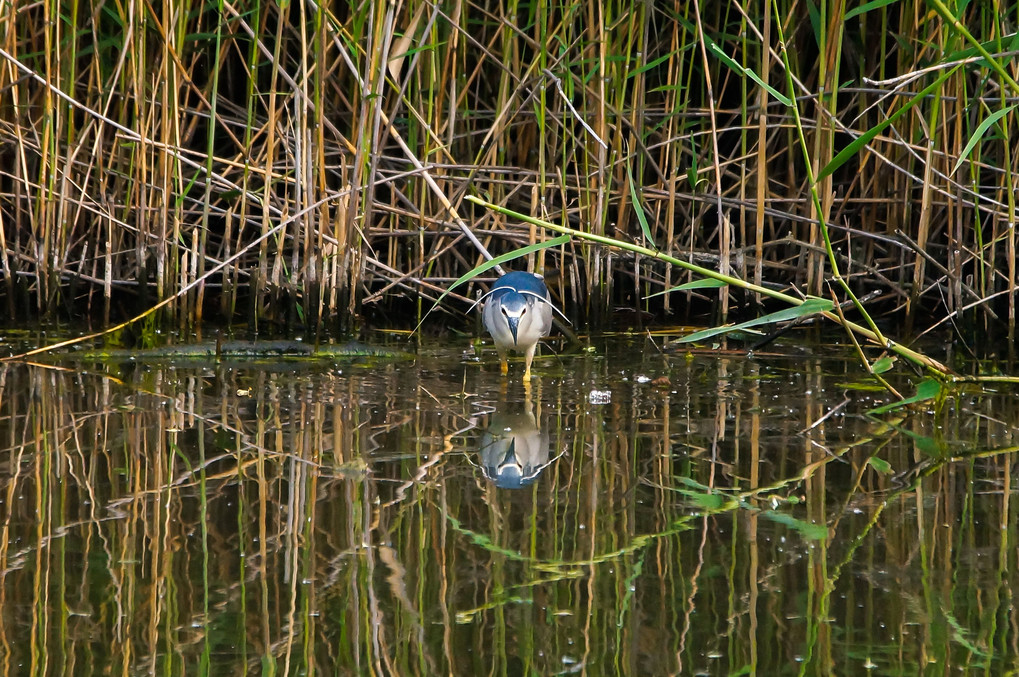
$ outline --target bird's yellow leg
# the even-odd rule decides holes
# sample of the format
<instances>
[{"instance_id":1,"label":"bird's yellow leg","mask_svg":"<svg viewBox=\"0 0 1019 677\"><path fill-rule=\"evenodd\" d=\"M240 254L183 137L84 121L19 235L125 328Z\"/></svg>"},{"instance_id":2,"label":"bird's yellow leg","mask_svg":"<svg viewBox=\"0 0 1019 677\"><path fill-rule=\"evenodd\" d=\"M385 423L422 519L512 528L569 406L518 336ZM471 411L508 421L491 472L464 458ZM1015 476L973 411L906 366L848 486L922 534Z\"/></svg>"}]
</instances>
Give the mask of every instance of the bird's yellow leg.
<instances>
[{"instance_id":1,"label":"bird's yellow leg","mask_svg":"<svg viewBox=\"0 0 1019 677\"><path fill-rule=\"evenodd\" d=\"M530 381L531 377L531 364L535 353L536 345L530 347L525 354L525 371L523 377L524 382Z\"/></svg>"},{"instance_id":2,"label":"bird's yellow leg","mask_svg":"<svg viewBox=\"0 0 1019 677\"><path fill-rule=\"evenodd\" d=\"M498 344L496 347L498 354L500 362L500 370L502 375L504 376L508 374L508 358L507 351L502 349Z\"/></svg>"}]
</instances>

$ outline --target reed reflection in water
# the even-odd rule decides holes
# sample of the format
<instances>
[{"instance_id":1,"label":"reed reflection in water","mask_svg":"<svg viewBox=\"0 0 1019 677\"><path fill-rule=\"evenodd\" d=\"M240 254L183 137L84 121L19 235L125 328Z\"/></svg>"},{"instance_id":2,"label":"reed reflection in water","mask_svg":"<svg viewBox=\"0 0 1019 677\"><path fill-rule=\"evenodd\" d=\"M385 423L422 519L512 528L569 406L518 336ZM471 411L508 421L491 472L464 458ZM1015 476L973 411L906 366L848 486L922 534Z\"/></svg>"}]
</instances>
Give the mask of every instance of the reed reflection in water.
<instances>
[{"instance_id":1,"label":"reed reflection in water","mask_svg":"<svg viewBox=\"0 0 1019 677\"><path fill-rule=\"evenodd\" d=\"M795 666L809 674L914 673L918 665L999 671L1016 668L1019 621L1016 617L1015 395L957 397L935 411L867 418L862 413L888 397L869 388L852 355L738 358L662 354L641 343L622 342L540 365L529 389L442 347L422 350L417 362L305 366L301 364L0 365L0 675L158 672L162 674L585 674L775 674Z\"/></svg>"}]
</instances>

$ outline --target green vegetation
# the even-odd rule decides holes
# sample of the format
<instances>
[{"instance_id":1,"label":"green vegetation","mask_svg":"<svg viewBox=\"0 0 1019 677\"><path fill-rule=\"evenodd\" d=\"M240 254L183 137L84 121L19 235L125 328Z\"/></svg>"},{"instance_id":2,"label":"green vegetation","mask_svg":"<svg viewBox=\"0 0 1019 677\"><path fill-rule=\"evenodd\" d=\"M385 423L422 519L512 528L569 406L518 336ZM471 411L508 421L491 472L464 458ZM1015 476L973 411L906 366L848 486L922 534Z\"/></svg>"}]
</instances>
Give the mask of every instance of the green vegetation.
<instances>
[{"instance_id":1,"label":"green vegetation","mask_svg":"<svg viewBox=\"0 0 1019 677\"><path fill-rule=\"evenodd\" d=\"M291 326L348 325L358 314L412 303L419 318L449 285L488 258L555 237L535 224L507 216L507 210L617 242L642 243L652 256L570 241L530 252L526 264L547 271L552 291L576 319L596 322L622 304L660 314L714 308L717 322L756 317L766 289L801 299L818 296L861 317L861 325L881 339L874 312L894 317L898 339L953 326L962 340L990 332L1014 345L1016 320L1015 145L1017 85L1009 55L1019 41L1017 17L985 3L900 2L838 3L550 3L539 0L492 3L276 3L84 4L44 1L0 8L0 220L0 313L13 320L85 315L105 326L155 308L160 324L188 329L209 316ZM701 277L672 258L748 283L737 295L733 285L660 294Z\"/></svg>"}]
</instances>

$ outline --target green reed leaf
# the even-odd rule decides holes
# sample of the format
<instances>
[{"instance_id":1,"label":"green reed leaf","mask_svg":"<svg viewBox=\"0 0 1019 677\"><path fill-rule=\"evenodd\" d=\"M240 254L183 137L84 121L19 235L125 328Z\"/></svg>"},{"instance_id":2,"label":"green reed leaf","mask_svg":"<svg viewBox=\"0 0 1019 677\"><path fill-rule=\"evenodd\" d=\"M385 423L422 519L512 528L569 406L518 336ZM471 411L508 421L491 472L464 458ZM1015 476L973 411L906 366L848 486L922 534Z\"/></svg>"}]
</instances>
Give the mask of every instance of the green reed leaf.
<instances>
[{"instance_id":1,"label":"green reed leaf","mask_svg":"<svg viewBox=\"0 0 1019 677\"><path fill-rule=\"evenodd\" d=\"M679 291L687 291L701 289L714 289L729 286L726 282L712 278L705 278L695 280L658 292L643 297L647 299Z\"/></svg>"},{"instance_id":2,"label":"green reed leaf","mask_svg":"<svg viewBox=\"0 0 1019 677\"><path fill-rule=\"evenodd\" d=\"M833 304L830 300L818 298L809 298L800 305L763 316L738 324L711 328L695 332L677 340L681 343L696 342L710 337L760 325L797 319L811 315L831 310Z\"/></svg>"},{"instance_id":3,"label":"green reed leaf","mask_svg":"<svg viewBox=\"0 0 1019 677\"><path fill-rule=\"evenodd\" d=\"M819 173L815 180L820 181L834 172L854 156L879 134L931 94L947 80L961 66L957 65L952 68L943 72L935 81L922 90L885 120L864 132L837 154Z\"/></svg>"},{"instance_id":4,"label":"green reed leaf","mask_svg":"<svg viewBox=\"0 0 1019 677\"><path fill-rule=\"evenodd\" d=\"M933 399L939 395L942 391L942 384L934 378L928 378L921 382L916 389L916 394L898 401L869 410L867 413L873 415L881 414L908 406L909 405Z\"/></svg>"},{"instance_id":5,"label":"green reed leaf","mask_svg":"<svg viewBox=\"0 0 1019 677\"><path fill-rule=\"evenodd\" d=\"M954 174L962 165L990 127L1003 117L1015 109L1018 105L1014 104L1013 105L995 112L982 121L964 147L951 173Z\"/></svg>"}]
</instances>

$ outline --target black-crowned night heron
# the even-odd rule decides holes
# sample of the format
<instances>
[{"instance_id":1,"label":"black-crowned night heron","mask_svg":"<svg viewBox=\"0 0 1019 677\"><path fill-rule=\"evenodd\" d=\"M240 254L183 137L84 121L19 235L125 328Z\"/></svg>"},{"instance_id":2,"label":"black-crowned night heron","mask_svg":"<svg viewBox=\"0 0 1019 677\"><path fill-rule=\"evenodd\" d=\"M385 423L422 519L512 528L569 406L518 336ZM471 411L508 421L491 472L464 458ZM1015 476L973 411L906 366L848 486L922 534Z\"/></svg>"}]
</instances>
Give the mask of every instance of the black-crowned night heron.
<instances>
[{"instance_id":1,"label":"black-crowned night heron","mask_svg":"<svg viewBox=\"0 0 1019 677\"><path fill-rule=\"evenodd\" d=\"M550 462L550 436L548 430L539 429L534 413L529 409L517 414L494 413L482 436L480 447L480 458L485 476L500 488L521 488L533 483Z\"/></svg>"},{"instance_id":2,"label":"black-crowned night heron","mask_svg":"<svg viewBox=\"0 0 1019 677\"><path fill-rule=\"evenodd\" d=\"M507 352L511 349L525 354L525 371L523 377L525 381L530 380L530 369L538 341L548 334L553 320L553 308L548 290L541 276L524 272L511 272L502 276L484 298L483 323L494 340L500 359L502 374L508 374Z\"/></svg>"}]
</instances>

